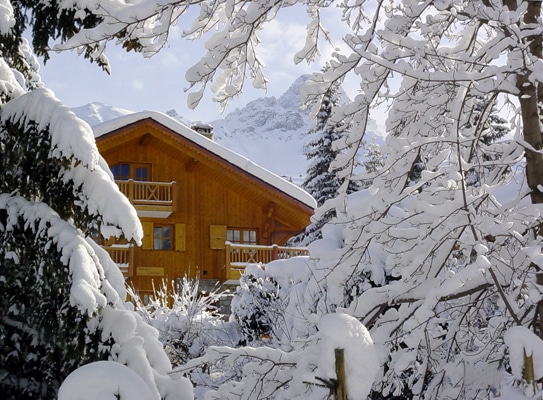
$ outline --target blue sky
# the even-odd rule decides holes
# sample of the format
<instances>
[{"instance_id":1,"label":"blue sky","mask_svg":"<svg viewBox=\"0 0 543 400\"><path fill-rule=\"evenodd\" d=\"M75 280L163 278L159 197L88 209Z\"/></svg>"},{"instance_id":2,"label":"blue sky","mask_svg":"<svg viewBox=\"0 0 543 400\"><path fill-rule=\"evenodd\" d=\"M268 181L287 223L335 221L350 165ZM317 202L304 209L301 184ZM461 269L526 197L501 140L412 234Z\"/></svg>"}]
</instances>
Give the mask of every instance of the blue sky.
<instances>
[{"instance_id":1,"label":"blue sky","mask_svg":"<svg viewBox=\"0 0 543 400\"><path fill-rule=\"evenodd\" d=\"M185 79L185 71L193 65L204 52L204 41L191 41L180 38L179 27L174 27L170 37L170 45L155 56L147 59L140 54L129 52L110 43L106 53L110 61L112 72L109 76L97 66L80 57L74 52L66 52L61 54L51 53L51 58L41 70L42 79L48 88L52 89L58 98L68 106L75 107L92 102L98 102L135 111L151 110L165 112L173 108L181 115L190 120L212 121L221 117L219 105L211 101L212 95L209 90L197 110L189 110L187 106L187 94L184 90L188 85ZM295 53L303 47L305 40L305 28L308 18L304 11L300 9L289 8L282 10L280 18L269 23L266 29L259 34L262 41L259 55L266 65L266 73L269 83L267 91L253 89L250 82L246 82L244 93L226 108L224 115L258 97L281 95L299 75L319 70L323 66L324 60L334 50L325 44L322 57L310 66L304 62L295 66L292 60Z\"/></svg>"}]
</instances>

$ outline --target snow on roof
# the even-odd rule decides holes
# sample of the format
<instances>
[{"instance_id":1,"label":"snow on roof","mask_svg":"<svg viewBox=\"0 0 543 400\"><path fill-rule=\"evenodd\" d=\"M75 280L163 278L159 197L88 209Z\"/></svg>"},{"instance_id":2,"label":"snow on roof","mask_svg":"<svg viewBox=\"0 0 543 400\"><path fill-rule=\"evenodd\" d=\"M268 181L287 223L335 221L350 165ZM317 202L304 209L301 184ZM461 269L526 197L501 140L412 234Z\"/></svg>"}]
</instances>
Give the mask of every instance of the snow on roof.
<instances>
[{"instance_id":1,"label":"snow on roof","mask_svg":"<svg viewBox=\"0 0 543 400\"><path fill-rule=\"evenodd\" d=\"M198 121L191 124L191 128L194 127L199 128L210 129L214 128L210 124L199 121Z\"/></svg>"},{"instance_id":2,"label":"snow on roof","mask_svg":"<svg viewBox=\"0 0 543 400\"><path fill-rule=\"evenodd\" d=\"M228 149L198 133L183 124L163 113L151 111L144 111L123 116L103 123L93 127L95 139L130 124L146 119L152 119L181 136L202 147L221 158L243 170L253 176L273 186L284 193L308 206L312 208L316 208L316 202L314 198L301 188L251 161L243 156Z\"/></svg>"}]
</instances>

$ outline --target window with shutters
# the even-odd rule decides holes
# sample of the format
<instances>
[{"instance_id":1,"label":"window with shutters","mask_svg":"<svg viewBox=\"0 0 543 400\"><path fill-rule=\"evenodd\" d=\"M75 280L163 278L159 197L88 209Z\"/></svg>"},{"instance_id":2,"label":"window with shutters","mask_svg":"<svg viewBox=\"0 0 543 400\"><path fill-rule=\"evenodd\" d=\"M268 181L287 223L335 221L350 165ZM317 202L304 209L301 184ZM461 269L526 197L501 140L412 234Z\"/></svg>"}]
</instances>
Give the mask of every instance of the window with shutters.
<instances>
[{"instance_id":1,"label":"window with shutters","mask_svg":"<svg viewBox=\"0 0 543 400\"><path fill-rule=\"evenodd\" d=\"M169 224L156 223L144 221L142 224L144 236L143 235L142 248L144 250L165 250L186 251L186 225L181 223Z\"/></svg>"},{"instance_id":2,"label":"window with shutters","mask_svg":"<svg viewBox=\"0 0 543 400\"><path fill-rule=\"evenodd\" d=\"M153 250L173 250L173 225L161 225L155 224L153 228Z\"/></svg>"},{"instance_id":3,"label":"window with shutters","mask_svg":"<svg viewBox=\"0 0 543 400\"><path fill-rule=\"evenodd\" d=\"M257 245L257 230L252 229L234 228L227 228L227 241L231 243L244 244Z\"/></svg>"}]
</instances>

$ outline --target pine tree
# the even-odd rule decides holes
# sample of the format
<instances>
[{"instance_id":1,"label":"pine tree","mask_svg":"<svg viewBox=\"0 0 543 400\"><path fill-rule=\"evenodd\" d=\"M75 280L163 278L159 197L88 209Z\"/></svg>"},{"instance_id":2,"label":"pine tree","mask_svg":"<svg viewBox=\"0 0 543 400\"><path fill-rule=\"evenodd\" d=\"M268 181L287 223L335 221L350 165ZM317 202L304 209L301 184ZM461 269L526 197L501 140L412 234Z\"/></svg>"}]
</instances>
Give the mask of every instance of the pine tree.
<instances>
[{"instance_id":1,"label":"pine tree","mask_svg":"<svg viewBox=\"0 0 543 400\"><path fill-rule=\"evenodd\" d=\"M339 99L337 88L331 88L322 98L314 126L306 134L311 138L304 149L304 153L309 162L307 174L302 186L310 194L314 197L319 208L310 225L306 228L305 232L292 239L291 243L299 245L305 245L321 237L321 228L335 216L334 208L325 206L326 201L335 198L339 193L343 180L338 177L337 170L333 169L331 165L339 153L333 148L333 143L349 130L349 125L343 122L331 123L332 109L338 105Z\"/></svg>"},{"instance_id":2,"label":"pine tree","mask_svg":"<svg viewBox=\"0 0 543 400\"><path fill-rule=\"evenodd\" d=\"M63 183L65 169L70 166L71 160L64 158L49 159L52 149L50 129L39 129L34 121L26 125L7 120L3 122L0 129L1 156L0 205L0 291L3 295L0 299L0 357L1 387L4 398L55 398L58 388L65 377L80 365L99 359L107 359L108 351L100 345L99 330L89 331L88 318L69 301L72 283L69 266L63 261L63 248L49 234L57 226L55 222L73 220L74 232L77 227L89 233L91 220L78 203L77 193L74 182Z\"/></svg>"},{"instance_id":3,"label":"pine tree","mask_svg":"<svg viewBox=\"0 0 543 400\"><path fill-rule=\"evenodd\" d=\"M362 163L364 167L364 172L369 175L373 176L379 172L384 165L383 156L381 152L380 148L378 144L373 142L366 145L365 148L366 151L364 159ZM362 180L361 188L367 188L372 185L373 180L372 179Z\"/></svg>"},{"instance_id":4,"label":"pine tree","mask_svg":"<svg viewBox=\"0 0 543 400\"><path fill-rule=\"evenodd\" d=\"M49 39L60 38L64 40L82 27L91 26L97 19L90 14L78 13L76 7L64 11L56 2L29 1L13 3L3 2L0 11L0 99L0 389L3 399L56 399L65 377L80 367L103 359L126 364L142 377L154 398L166 397L168 392L181 389L187 382L182 379L174 382L166 375L172 368L153 331L135 312L124 306L126 295L122 274L104 250L98 247L90 237L96 232L106 237L123 235L138 244L142 235L141 225L134 209L113 181L107 165L98 153L90 127L79 119L48 90L44 89L37 72L37 62L26 40L21 36L29 20L33 25L34 45L38 54L46 55ZM76 15L87 15L82 22Z\"/></svg>"}]
</instances>

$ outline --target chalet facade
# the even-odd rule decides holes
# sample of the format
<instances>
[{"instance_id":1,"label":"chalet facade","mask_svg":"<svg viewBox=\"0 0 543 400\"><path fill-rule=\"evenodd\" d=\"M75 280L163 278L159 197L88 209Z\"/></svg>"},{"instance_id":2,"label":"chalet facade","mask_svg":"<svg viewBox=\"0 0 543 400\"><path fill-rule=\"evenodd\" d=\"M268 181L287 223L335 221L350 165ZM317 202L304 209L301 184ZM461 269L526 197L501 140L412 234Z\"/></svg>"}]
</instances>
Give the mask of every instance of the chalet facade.
<instances>
[{"instance_id":1,"label":"chalet facade","mask_svg":"<svg viewBox=\"0 0 543 400\"><path fill-rule=\"evenodd\" d=\"M316 206L314 199L303 190L209 139L212 133L209 126L195 126L194 130L161 113L143 112L122 117L98 126L94 129L98 149L109 165L118 185L135 207L143 226L144 234L142 247L136 247L128 243L116 242L102 243L115 260L122 265L126 277L143 296L152 292L152 284L163 279L171 280L185 276L223 281L240 278L237 268L247 262L262 261L299 254L303 249L281 248L289 238L305 229Z\"/></svg>"}]
</instances>

